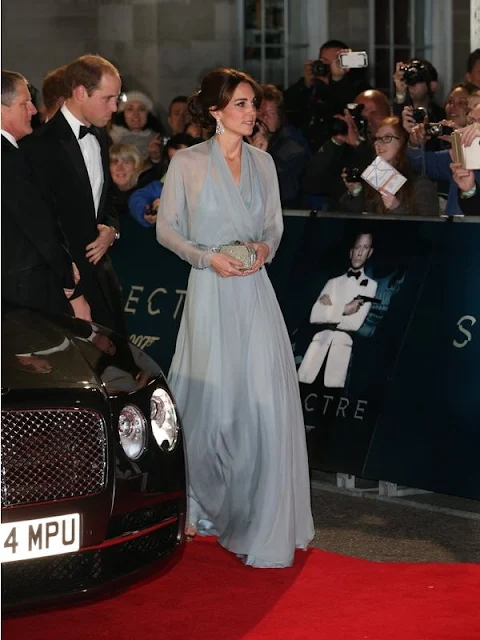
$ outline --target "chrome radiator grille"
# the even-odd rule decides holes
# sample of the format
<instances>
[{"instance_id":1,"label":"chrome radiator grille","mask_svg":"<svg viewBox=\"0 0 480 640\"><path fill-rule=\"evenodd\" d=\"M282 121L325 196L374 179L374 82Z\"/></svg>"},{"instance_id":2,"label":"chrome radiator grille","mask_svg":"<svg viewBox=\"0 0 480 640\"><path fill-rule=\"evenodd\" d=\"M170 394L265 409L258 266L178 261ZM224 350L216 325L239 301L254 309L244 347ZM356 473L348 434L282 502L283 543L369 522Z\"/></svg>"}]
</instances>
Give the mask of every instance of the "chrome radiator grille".
<instances>
[{"instance_id":1,"label":"chrome radiator grille","mask_svg":"<svg viewBox=\"0 0 480 640\"><path fill-rule=\"evenodd\" d=\"M101 415L92 411L77 409L43 409L39 410L2 410L1 438L2 454L1 483L2 506L22 505L52 500L91 495L99 492L105 487L106 477L107 443L105 423Z\"/></svg>"}]
</instances>

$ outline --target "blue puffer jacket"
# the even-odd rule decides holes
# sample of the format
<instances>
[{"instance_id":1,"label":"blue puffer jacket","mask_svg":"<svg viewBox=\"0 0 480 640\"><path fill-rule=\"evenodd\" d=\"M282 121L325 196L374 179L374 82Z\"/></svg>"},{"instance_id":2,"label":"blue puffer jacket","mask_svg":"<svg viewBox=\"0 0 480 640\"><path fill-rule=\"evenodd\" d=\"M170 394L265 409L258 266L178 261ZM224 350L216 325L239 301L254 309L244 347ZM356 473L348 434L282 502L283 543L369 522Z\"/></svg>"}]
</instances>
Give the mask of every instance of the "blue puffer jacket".
<instances>
[{"instance_id":1,"label":"blue puffer jacket","mask_svg":"<svg viewBox=\"0 0 480 640\"><path fill-rule=\"evenodd\" d=\"M449 166L452 162L449 150L444 150L433 152L423 152L421 148L416 148L408 147L408 158L411 164L418 173L423 172L423 167L422 154L425 158L424 174L434 181L439 181L444 180L448 182L449 186L446 208L446 213L449 215L462 214L458 201L458 188L454 180ZM480 170L475 170L476 181L480 183Z\"/></svg>"},{"instance_id":2,"label":"blue puffer jacket","mask_svg":"<svg viewBox=\"0 0 480 640\"><path fill-rule=\"evenodd\" d=\"M147 221L144 217L147 206L151 206L154 201L161 196L163 185L159 180L156 180L137 190L130 196L128 203L130 214L139 224L147 228L151 228L155 225Z\"/></svg>"}]
</instances>

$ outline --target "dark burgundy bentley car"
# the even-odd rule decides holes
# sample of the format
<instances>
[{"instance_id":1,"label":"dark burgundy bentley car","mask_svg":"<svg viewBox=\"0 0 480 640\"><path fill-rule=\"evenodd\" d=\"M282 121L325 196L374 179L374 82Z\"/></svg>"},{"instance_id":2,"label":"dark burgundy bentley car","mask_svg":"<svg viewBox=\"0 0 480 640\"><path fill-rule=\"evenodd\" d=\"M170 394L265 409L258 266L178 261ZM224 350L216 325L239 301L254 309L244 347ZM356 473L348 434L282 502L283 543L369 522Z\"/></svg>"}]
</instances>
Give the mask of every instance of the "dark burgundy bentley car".
<instances>
[{"instance_id":1,"label":"dark burgundy bentley car","mask_svg":"<svg viewBox=\"0 0 480 640\"><path fill-rule=\"evenodd\" d=\"M169 566L181 553L184 542L185 500L185 468L182 432L173 399L161 370L149 356L122 338L101 327L72 318L47 316L23 309L3 311L2 336L2 383L1 466L2 516L1 529L2 597L5 611L57 602L62 599L109 590L150 571Z\"/></svg>"}]
</instances>

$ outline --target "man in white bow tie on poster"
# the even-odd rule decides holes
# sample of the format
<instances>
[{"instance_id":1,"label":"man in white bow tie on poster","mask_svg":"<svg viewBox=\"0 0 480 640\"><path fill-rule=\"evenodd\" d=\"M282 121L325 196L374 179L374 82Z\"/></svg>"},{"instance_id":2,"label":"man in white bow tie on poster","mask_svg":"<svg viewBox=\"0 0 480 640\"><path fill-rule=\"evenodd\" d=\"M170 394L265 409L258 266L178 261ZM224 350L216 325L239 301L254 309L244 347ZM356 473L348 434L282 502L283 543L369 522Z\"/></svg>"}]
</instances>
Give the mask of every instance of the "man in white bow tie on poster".
<instances>
[{"instance_id":1,"label":"man in white bow tie on poster","mask_svg":"<svg viewBox=\"0 0 480 640\"><path fill-rule=\"evenodd\" d=\"M324 326L315 334L306 352L298 371L299 382L309 384L314 383L325 361L324 386L330 388L344 388L351 356L353 341L352 335L362 326L369 312L377 290L377 282L366 276L364 272L364 266L373 252L373 236L369 233L358 234L350 251L350 267L345 274L327 281L319 297L313 306L310 316L310 323Z\"/></svg>"}]
</instances>

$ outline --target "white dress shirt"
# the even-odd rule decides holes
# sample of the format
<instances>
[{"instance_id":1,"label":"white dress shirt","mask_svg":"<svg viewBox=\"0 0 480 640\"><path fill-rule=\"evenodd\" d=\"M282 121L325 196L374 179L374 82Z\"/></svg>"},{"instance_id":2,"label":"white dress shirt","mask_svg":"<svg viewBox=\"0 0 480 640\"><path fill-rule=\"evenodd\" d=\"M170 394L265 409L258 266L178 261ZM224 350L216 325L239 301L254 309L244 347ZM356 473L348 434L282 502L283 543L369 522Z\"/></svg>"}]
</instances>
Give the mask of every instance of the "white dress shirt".
<instances>
[{"instance_id":1,"label":"white dress shirt","mask_svg":"<svg viewBox=\"0 0 480 640\"><path fill-rule=\"evenodd\" d=\"M18 149L18 144L16 140L12 134L2 129L0 130L2 135L14 146Z\"/></svg>"},{"instance_id":2,"label":"white dress shirt","mask_svg":"<svg viewBox=\"0 0 480 640\"><path fill-rule=\"evenodd\" d=\"M94 135L86 135L81 139L79 139L80 127L82 124L68 109L66 105L62 105L61 111L71 128L79 144L82 153L89 178L92 192L95 209L95 214L98 215L98 211L104 180L103 170L100 145L97 139Z\"/></svg>"}]
</instances>

